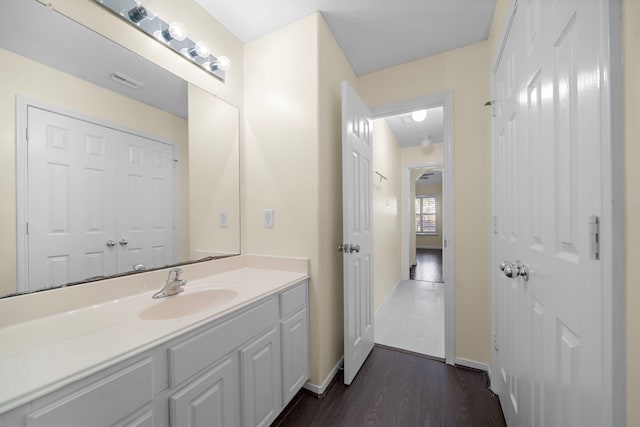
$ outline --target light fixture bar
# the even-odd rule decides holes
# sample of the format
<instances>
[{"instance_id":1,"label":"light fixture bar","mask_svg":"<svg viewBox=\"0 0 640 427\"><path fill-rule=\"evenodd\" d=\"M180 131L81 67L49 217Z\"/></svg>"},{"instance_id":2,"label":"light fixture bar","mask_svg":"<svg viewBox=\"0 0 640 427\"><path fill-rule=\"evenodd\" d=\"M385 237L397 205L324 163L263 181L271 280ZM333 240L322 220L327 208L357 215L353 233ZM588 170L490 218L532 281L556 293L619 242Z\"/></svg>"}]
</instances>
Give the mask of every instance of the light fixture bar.
<instances>
[{"instance_id":1,"label":"light fixture bar","mask_svg":"<svg viewBox=\"0 0 640 427\"><path fill-rule=\"evenodd\" d=\"M167 22L145 7L144 3L139 0L93 0L121 19L133 26L195 65L224 82L226 78L226 71L230 65L229 59L224 56L215 56L210 53L206 42L200 41L195 42L188 37L187 29L181 23L174 21Z\"/></svg>"}]
</instances>

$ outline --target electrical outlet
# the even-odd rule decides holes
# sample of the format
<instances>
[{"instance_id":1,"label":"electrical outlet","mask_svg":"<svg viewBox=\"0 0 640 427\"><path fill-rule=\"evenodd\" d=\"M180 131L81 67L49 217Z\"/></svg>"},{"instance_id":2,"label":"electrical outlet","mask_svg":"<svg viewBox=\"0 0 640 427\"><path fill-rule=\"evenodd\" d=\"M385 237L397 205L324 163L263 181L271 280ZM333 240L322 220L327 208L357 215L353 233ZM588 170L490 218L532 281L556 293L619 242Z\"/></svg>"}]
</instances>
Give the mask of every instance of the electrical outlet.
<instances>
[{"instance_id":1,"label":"electrical outlet","mask_svg":"<svg viewBox=\"0 0 640 427\"><path fill-rule=\"evenodd\" d=\"M226 211L220 211L219 214L219 228L228 228L228 212Z\"/></svg>"},{"instance_id":2,"label":"electrical outlet","mask_svg":"<svg viewBox=\"0 0 640 427\"><path fill-rule=\"evenodd\" d=\"M274 226L274 210L272 209L265 209L264 212L264 227L267 228L273 228Z\"/></svg>"}]
</instances>

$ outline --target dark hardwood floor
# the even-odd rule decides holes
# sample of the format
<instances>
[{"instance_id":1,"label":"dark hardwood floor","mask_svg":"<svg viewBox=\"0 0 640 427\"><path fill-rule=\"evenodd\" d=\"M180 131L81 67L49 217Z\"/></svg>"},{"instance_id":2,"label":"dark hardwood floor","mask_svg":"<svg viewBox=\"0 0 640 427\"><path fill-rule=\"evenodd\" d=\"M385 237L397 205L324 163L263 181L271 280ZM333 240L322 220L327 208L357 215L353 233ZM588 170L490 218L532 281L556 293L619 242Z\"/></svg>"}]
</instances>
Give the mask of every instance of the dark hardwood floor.
<instances>
[{"instance_id":1,"label":"dark hardwood floor","mask_svg":"<svg viewBox=\"0 0 640 427\"><path fill-rule=\"evenodd\" d=\"M442 249L416 249L416 265L411 268L410 273L410 279L415 280L437 282L443 282L442 257Z\"/></svg>"},{"instance_id":2,"label":"dark hardwood floor","mask_svg":"<svg viewBox=\"0 0 640 427\"><path fill-rule=\"evenodd\" d=\"M414 354L377 345L350 386L343 385L341 372L322 400L306 392L300 392L272 425L276 427L297 426L307 427L344 426L354 427L365 426L403 427L426 426L506 426L498 398L488 388L488 380L485 373L468 369L451 367L442 362Z\"/></svg>"}]
</instances>

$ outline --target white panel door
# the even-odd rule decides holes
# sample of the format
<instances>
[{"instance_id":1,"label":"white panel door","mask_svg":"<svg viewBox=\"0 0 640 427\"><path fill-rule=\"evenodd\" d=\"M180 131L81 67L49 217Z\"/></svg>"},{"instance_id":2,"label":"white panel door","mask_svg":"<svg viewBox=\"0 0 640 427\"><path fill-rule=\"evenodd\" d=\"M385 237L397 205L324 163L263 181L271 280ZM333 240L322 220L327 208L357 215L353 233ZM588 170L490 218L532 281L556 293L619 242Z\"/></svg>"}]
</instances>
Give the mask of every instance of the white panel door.
<instances>
[{"instance_id":1,"label":"white panel door","mask_svg":"<svg viewBox=\"0 0 640 427\"><path fill-rule=\"evenodd\" d=\"M143 264L147 268L161 267L173 263L174 214L173 193L174 185L173 181L175 164L172 146L133 135L122 133L122 161L118 163L119 191L117 198L122 205L118 212L118 272L131 271L136 264Z\"/></svg>"},{"instance_id":2,"label":"white panel door","mask_svg":"<svg viewBox=\"0 0 640 427\"><path fill-rule=\"evenodd\" d=\"M372 116L368 109L348 83L342 82L342 168L343 190L343 244L344 330L344 384L350 384L374 346L372 242L373 241L372 216Z\"/></svg>"},{"instance_id":3,"label":"white panel door","mask_svg":"<svg viewBox=\"0 0 640 427\"><path fill-rule=\"evenodd\" d=\"M83 120L29 106L27 113L28 128L27 181L28 260L27 289L31 291L94 277L129 271L137 264L144 264L146 268L161 267L174 262L174 178L175 168L173 146Z\"/></svg>"},{"instance_id":4,"label":"white panel door","mask_svg":"<svg viewBox=\"0 0 640 427\"><path fill-rule=\"evenodd\" d=\"M116 248L106 243L116 238L115 207L114 193L110 190L115 176L113 167L117 154L117 133L110 129L32 107L28 107L28 201L28 290L32 291L97 276L116 274Z\"/></svg>"},{"instance_id":5,"label":"white panel door","mask_svg":"<svg viewBox=\"0 0 640 427\"><path fill-rule=\"evenodd\" d=\"M499 393L507 424L520 426L604 426L603 333L602 289L604 284L601 263L593 249L596 218L601 218L602 204L601 196L602 168L600 161L601 143L600 47L604 33L599 13L603 3L597 0L571 0L559 1L527 0L518 3L506 44L494 76L495 109L493 149L494 173L494 209L497 221L494 237L497 264L503 260L514 263L518 258L529 268L529 281L522 276L508 278L500 273L495 284L498 344Z\"/></svg>"}]
</instances>

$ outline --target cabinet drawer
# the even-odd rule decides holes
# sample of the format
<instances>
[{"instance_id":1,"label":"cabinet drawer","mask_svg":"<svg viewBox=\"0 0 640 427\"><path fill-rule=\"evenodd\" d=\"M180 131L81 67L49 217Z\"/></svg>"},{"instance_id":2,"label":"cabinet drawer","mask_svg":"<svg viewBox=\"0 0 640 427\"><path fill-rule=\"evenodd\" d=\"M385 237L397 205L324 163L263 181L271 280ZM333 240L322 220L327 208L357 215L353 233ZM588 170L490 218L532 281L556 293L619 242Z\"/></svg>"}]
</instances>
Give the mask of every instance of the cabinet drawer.
<instances>
[{"instance_id":1,"label":"cabinet drawer","mask_svg":"<svg viewBox=\"0 0 640 427\"><path fill-rule=\"evenodd\" d=\"M280 296L280 316L283 318L301 308L307 304L307 291L306 280L295 287L284 292Z\"/></svg>"},{"instance_id":2,"label":"cabinet drawer","mask_svg":"<svg viewBox=\"0 0 640 427\"><path fill-rule=\"evenodd\" d=\"M169 377L170 387L174 387L212 364L219 359L244 343L248 337L253 337L261 331L278 321L278 302L275 297L242 313L183 342L171 347L168 351L170 372Z\"/></svg>"},{"instance_id":3,"label":"cabinet drawer","mask_svg":"<svg viewBox=\"0 0 640 427\"><path fill-rule=\"evenodd\" d=\"M152 375L152 359L146 359L115 373L45 407L26 415L26 423L27 427L48 426L107 426L112 425L153 400Z\"/></svg>"}]
</instances>

